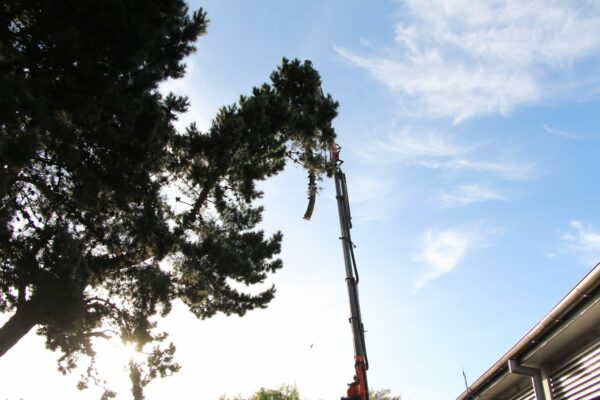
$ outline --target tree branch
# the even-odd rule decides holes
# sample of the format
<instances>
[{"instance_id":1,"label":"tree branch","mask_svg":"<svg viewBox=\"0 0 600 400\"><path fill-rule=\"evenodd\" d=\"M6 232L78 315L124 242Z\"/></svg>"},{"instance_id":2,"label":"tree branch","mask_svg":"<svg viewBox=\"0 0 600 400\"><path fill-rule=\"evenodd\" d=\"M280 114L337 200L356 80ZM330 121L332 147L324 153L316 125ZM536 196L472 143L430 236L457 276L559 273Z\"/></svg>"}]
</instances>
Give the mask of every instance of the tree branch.
<instances>
[{"instance_id":1,"label":"tree branch","mask_svg":"<svg viewBox=\"0 0 600 400\"><path fill-rule=\"evenodd\" d=\"M0 329L0 358L9 350L35 326L38 322L39 309L33 302L27 302L22 305L18 305L15 313Z\"/></svg>"}]
</instances>

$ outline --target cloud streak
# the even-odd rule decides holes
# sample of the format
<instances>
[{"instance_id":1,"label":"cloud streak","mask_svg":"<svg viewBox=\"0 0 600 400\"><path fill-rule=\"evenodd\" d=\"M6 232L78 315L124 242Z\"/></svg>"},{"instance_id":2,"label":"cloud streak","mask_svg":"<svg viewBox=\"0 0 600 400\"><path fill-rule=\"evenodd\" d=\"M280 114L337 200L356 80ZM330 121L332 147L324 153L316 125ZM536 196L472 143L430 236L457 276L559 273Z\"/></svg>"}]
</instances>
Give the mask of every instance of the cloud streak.
<instances>
[{"instance_id":1,"label":"cloud streak","mask_svg":"<svg viewBox=\"0 0 600 400\"><path fill-rule=\"evenodd\" d=\"M364 161L372 165L381 165L398 163L411 166L416 166L433 169L485 173L510 181L531 179L535 176L534 164L514 160L513 158L501 157L494 159L490 157L491 151L481 151L484 145L478 144L466 145L457 141L450 135L445 135L435 132L423 132L415 134L405 129L389 137L385 140L376 140L366 146L360 154ZM475 152L487 153L487 157L484 161L477 156Z\"/></svg>"},{"instance_id":2,"label":"cloud streak","mask_svg":"<svg viewBox=\"0 0 600 400\"><path fill-rule=\"evenodd\" d=\"M507 197L492 188L471 184L473 185L463 185L459 186L452 191L446 192L442 192L439 197L439 199L443 207L453 208L466 206L475 203L489 201L500 201L507 200Z\"/></svg>"},{"instance_id":3,"label":"cloud streak","mask_svg":"<svg viewBox=\"0 0 600 400\"><path fill-rule=\"evenodd\" d=\"M545 132L555 136L564 137L562 138L577 140L575 139L580 139L582 138L578 135L567 132L553 128L546 124L542 124L542 126Z\"/></svg>"},{"instance_id":4,"label":"cloud streak","mask_svg":"<svg viewBox=\"0 0 600 400\"><path fill-rule=\"evenodd\" d=\"M452 228L440 231L435 229L427 230L423 236L423 241L422 250L414 256L415 260L425 265L425 271L415 280L414 285L415 290L421 289L432 280L440 277L452 271L471 253L477 249L486 246L489 234L471 226L472 227L462 227Z\"/></svg>"},{"instance_id":5,"label":"cloud streak","mask_svg":"<svg viewBox=\"0 0 600 400\"><path fill-rule=\"evenodd\" d=\"M596 231L592 226L578 220L574 220L569 223L572 230L562 234L561 239L568 249L577 255L585 264L594 264L600 262L600 232Z\"/></svg>"},{"instance_id":6,"label":"cloud streak","mask_svg":"<svg viewBox=\"0 0 600 400\"><path fill-rule=\"evenodd\" d=\"M450 117L457 123L476 116L494 114L508 115L516 107L543 99L557 74L571 70L579 61L600 54L600 7L597 2L570 3L564 2L532 1L525 3L511 0L494 2L459 0L450 2L442 0L406 0L402 7L402 21L395 25L394 47L374 55L366 55L341 47L334 48L338 54L356 66L366 69L378 80L400 95L404 105L418 115L436 117Z\"/></svg>"}]
</instances>

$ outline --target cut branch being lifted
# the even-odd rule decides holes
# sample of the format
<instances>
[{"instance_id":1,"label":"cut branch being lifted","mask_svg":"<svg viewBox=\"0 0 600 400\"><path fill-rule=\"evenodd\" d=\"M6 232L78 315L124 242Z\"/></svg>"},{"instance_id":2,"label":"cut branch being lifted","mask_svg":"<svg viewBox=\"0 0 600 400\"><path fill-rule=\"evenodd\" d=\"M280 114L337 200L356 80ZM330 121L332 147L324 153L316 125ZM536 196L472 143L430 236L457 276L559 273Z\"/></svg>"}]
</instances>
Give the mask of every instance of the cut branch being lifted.
<instances>
[{"instance_id":1,"label":"cut branch being lifted","mask_svg":"<svg viewBox=\"0 0 600 400\"><path fill-rule=\"evenodd\" d=\"M308 187L308 199L309 201L303 218L306 220L310 220L314 209L316 197L317 188L316 181L316 175L311 171L308 175L309 180Z\"/></svg>"}]
</instances>

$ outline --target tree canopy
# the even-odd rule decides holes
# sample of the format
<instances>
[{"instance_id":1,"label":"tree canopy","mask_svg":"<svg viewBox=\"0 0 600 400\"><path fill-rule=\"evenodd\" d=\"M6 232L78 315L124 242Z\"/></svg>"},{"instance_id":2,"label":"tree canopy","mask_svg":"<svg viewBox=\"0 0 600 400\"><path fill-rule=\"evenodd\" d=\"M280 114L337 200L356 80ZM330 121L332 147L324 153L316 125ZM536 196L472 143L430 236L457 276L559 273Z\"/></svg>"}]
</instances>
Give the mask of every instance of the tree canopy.
<instances>
[{"instance_id":1,"label":"tree canopy","mask_svg":"<svg viewBox=\"0 0 600 400\"><path fill-rule=\"evenodd\" d=\"M232 397L221 396L218 400L300 400L299 392L296 386L288 385L283 385L276 389L271 389L261 388L249 398L245 398L239 395ZM401 400L401 396L393 396L390 389L370 390L369 397L370 400Z\"/></svg>"},{"instance_id":2,"label":"tree canopy","mask_svg":"<svg viewBox=\"0 0 600 400\"><path fill-rule=\"evenodd\" d=\"M218 400L300 400L299 392L296 386L288 385L283 385L276 389L271 389L261 388L255 393L250 397L246 399L243 397L238 395L231 398L225 396L221 396Z\"/></svg>"},{"instance_id":3,"label":"tree canopy","mask_svg":"<svg viewBox=\"0 0 600 400\"><path fill-rule=\"evenodd\" d=\"M369 399L372 400L401 400L401 396L400 395L396 396L391 394L391 389L387 389L371 390L369 394Z\"/></svg>"},{"instance_id":4,"label":"tree canopy","mask_svg":"<svg viewBox=\"0 0 600 400\"><path fill-rule=\"evenodd\" d=\"M142 388L153 378L177 371L172 344L161 344L167 335L156 331L154 317L169 314L173 300L180 299L197 318L208 318L218 312L241 315L254 308L265 308L276 292L273 287L254 295L246 293L230 282L257 285L283 266L279 258L282 233L268 235L256 227L264 211L256 202L262 195L255 184L282 171L291 158L303 165L309 176L309 194L314 194L314 182L332 170L324 154L335 137L330 121L336 116L337 102L322 92L320 76L309 61L284 60L266 83L255 88L235 104L221 108L206 133L192 124L180 133L173 124L189 105L187 98L158 92L159 83L169 78L181 78L185 72L184 58L195 50L194 43L206 31L208 20L202 9L191 12L182 0L148 1L39 0L5 0L0 7L0 313L11 314L0 330L0 357L33 328L46 338L47 348L62 352L58 367L65 373L73 370L84 356L90 365L79 386L83 389L94 376L94 338L114 338L135 344L149 354L146 362L130 365L135 398L143 398ZM175 192L178 204L166 199Z\"/></svg>"}]
</instances>

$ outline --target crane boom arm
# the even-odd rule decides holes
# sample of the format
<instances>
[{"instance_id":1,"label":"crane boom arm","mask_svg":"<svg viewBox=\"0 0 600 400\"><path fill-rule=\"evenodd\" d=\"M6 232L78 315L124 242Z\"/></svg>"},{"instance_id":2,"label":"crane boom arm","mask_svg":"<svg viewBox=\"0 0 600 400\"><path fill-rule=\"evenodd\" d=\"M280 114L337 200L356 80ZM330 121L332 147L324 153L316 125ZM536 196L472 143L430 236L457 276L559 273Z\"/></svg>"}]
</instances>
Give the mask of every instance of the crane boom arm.
<instances>
[{"instance_id":1,"label":"crane boom arm","mask_svg":"<svg viewBox=\"0 0 600 400\"><path fill-rule=\"evenodd\" d=\"M350 230L352 226L348 195L345 175L341 169L342 162L339 158L339 147L334 145L331 156L336 165L334 176L341 234L340 238L342 243L351 316L350 320L353 336L355 363L355 376L347 391L347 396L341 399L356 400L368 400L369 396L367 378L366 372L368 368L368 361L366 351L364 329L360 308L358 292L358 286L359 278L353 250L354 246L351 237Z\"/></svg>"}]
</instances>

